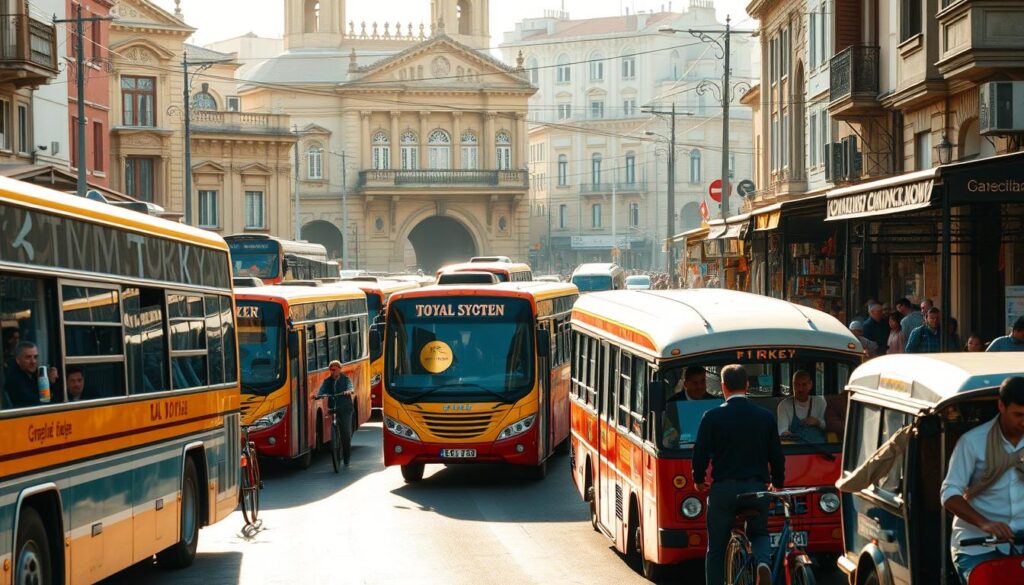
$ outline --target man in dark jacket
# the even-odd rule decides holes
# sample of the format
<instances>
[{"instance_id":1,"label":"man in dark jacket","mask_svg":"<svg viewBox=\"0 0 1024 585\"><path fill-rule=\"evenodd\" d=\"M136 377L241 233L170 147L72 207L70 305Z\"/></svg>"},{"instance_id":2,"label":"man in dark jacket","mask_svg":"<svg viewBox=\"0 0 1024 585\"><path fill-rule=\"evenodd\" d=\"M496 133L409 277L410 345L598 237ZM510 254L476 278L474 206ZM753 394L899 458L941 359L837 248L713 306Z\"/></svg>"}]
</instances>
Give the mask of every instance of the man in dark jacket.
<instances>
[{"instance_id":1,"label":"man in dark jacket","mask_svg":"<svg viewBox=\"0 0 1024 585\"><path fill-rule=\"evenodd\" d=\"M864 337L875 342L878 346L877 355L883 355L887 352L890 329L887 318L885 318L882 305L878 303L874 303L869 306L869 318L862 321Z\"/></svg>"},{"instance_id":2,"label":"man in dark jacket","mask_svg":"<svg viewBox=\"0 0 1024 585\"><path fill-rule=\"evenodd\" d=\"M21 342L15 347L14 364L9 368L5 377L3 391L5 408L21 408L40 405L38 382L36 376L38 362L38 350L36 344L29 342Z\"/></svg>"},{"instance_id":3,"label":"man in dark jacket","mask_svg":"<svg viewBox=\"0 0 1024 585\"><path fill-rule=\"evenodd\" d=\"M721 585L724 580L725 552L737 511L736 495L744 493L783 488L785 476L785 460L777 430L775 418L771 412L755 405L747 397L748 381L745 369L738 364L724 367L721 373L723 391L726 401L721 407L706 411L699 426L693 454L693 479L699 490L709 494L707 515L708 549L706 560L706 584ZM756 504L758 515L747 522L747 531L758 565L758 585L770 585L770 542L767 528L768 502L763 501ZM710 486L706 475L709 464L713 467Z\"/></svg>"},{"instance_id":4,"label":"man in dark jacket","mask_svg":"<svg viewBox=\"0 0 1024 585\"><path fill-rule=\"evenodd\" d=\"M329 397L329 408L335 411L340 432L340 439L342 443L343 462L345 466L349 465L351 449L352 427L352 419L354 411L354 387L349 377L342 372L342 365L338 360L330 361L329 367L330 375L323 382L316 397Z\"/></svg>"}]
</instances>

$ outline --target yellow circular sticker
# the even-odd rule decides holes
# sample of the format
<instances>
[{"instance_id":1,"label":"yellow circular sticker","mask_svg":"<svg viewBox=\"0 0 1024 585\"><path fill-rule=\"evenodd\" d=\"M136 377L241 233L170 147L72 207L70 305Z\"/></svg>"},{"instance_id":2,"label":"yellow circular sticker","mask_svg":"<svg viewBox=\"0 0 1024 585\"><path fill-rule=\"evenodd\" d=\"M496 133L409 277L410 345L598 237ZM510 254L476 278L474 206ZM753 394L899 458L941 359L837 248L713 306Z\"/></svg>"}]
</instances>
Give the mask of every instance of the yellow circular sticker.
<instances>
[{"instance_id":1,"label":"yellow circular sticker","mask_svg":"<svg viewBox=\"0 0 1024 585\"><path fill-rule=\"evenodd\" d=\"M426 344L422 349L420 353L420 362L422 367L428 372L434 374L438 374L443 372L450 368L453 362L453 353L451 347L446 343L439 341L434 341Z\"/></svg>"}]
</instances>

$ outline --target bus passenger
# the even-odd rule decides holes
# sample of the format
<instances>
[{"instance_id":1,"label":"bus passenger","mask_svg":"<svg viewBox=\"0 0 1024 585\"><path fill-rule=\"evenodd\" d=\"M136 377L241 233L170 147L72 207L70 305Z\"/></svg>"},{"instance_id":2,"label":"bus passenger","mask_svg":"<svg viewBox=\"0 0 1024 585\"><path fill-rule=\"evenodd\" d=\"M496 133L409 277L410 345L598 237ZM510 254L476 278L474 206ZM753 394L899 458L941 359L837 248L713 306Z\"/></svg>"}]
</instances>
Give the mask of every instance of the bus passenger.
<instances>
[{"instance_id":1,"label":"bus passenger","mask_svg":"<svg viewBox=\"0 0 1024 585\"><path fill-rule=\"evenodd\" d=\"M706 369L701 366L690 366L685 369L683 377L675 386L675 392L669 401L676 401L699 400L709 399L714 397L707 393L707 376Z\"/></svg>"},{"instance_id":2,"label":"bus passenger","mask_svg":"<svg viewBox=\"0 0 1024 585\"><path fill-rule=\"evenodd\" d=\"M14 351L15 363L8 369L5 379L4 391L5 395L5 402L8 407L21 408L39 405L39 391L36 376L38 360L38 349L34 343L25 341L17 344Z\"/></svg>"},{"instance_id":3,"label":"bus passenger","mask_svg":"<svg viewBox=\"0 0 1024 585\"><path fill-rule=\"evenodd\" d=\"M81 367L75 366L68 366L66 373L66 386L68 401L75 402L83 400L84 386L85 384L84 373Z\"/></svg>"},{"instance_id":4,"label":"bus passenger","mask_svg":"<svg viewBox=\"0 0 1024 585\"><path fill-rule=\"evenodd\" d=\"M777 418L778 432L783 438L799 440L810 443L819 443L824 441L826 401L823 396L812 396L813 380L808 371L798 370L792 375L792 396L786 398L779 402L777 409Z\"/></svg>"},{"instance_id":5,"label":"bus passenger","mask_svg":"<svg viewBox=\"0 0 1024 585\"><path fill-rule=\"evenodd\" d=\"M958 544L963 539L992 535L1000 539L1012 539L1015 532L1024 531L1024 510L1019 504L1020 494L1024 493L1024 417L1024 377L1007 377L1000 386L997 417L966 432L958 440L951 457L947 474L941 488L941 500L945 509L954 515L950 543L953 563L963 583L967 583L970 574L980 563L1007 556L1007 545L994 548L982 547L962 547Z\"/></svg>"}]
</instances>

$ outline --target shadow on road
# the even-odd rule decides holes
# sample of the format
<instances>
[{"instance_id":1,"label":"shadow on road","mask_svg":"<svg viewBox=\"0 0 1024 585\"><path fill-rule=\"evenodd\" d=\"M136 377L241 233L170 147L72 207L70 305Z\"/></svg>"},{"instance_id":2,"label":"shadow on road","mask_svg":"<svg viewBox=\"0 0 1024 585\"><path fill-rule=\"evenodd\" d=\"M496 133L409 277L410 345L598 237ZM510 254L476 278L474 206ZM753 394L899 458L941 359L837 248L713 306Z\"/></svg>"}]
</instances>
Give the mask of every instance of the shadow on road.
<instances>
[{"instance_id":1,"label":"shadow on road","mask_svg":"<svg viewBox=\"0 0 1024 585\"><path fill-rule=\"evenodd\" d=\"M181 585L210 585L211 583L226 584L240 583L241 564L243 556L241 552L220 552L216 553L199 553L191 567L177 571L164 571L157 566L154 559L139 563L126 570L99 582L99 585L135 585L173 576L174 583Z\"/></svg>"}]
</instances>

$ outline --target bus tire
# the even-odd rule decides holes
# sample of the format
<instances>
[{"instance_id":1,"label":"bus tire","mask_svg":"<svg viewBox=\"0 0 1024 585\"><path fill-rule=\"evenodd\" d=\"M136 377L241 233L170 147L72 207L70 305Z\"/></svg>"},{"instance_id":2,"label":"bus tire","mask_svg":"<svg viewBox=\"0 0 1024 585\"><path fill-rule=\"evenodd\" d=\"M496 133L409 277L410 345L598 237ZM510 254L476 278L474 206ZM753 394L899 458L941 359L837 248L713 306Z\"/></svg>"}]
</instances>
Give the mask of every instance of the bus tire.
<instances>
[{"instance_id":1,"label":"bus tire","mask_svg":"<svg viewBox=\"0 0 1024 585\"><path fill-rule=\"evenodd\" d=\"M595 532L600 532L599 521L596 499L596 494L593 486L588 486L586 492L586 499L589 504L591 525Z\"/></svg>"},{"instance_id":2,"label":"bus tire","mask_svg":"<svg viewBox=\"0 0 1024 585\"><path fill-rule=\"evenodd\" d=\"M14 583L18 584L29 583L41 585L51 585L53 581L53 568L49 541L45 526L37 510L31 506L27 506L22 509L18 525L15 553Z\"/></svg>"},{"instance_id":3,"label":"bus tire","mask_svg":"<svg viewBox=\"0 0 1024 585\"><path fill-rule=\"evenodd\" d=\"M411 464L401 465L401 471L403 478L406 483L416 483L422 480L424 474L425 466L423 463L409 463Z\"/></svg>"},{"instance_id":4,"label":"bus tire","mask_svg":"<svg viewBox=\"0 0 1024 585\"><path fill-rule=\"evenodd\" d=\"M194 461L192 457L186 456L184 464L180 504L180 525L181 535L178 542L157 554L158 565L163 569L180 569L190 566L195 558L198 544L199 526L201 521L200 498L198 475Z\"/></svg>"},{"instance_id":5,"label":"bus tire","mask_svg":"<svg viewBox=\"0 0 1024 585\"><path fill-rule=\"evenodd\" d=\"M312 449L308 449L308 450L298 457L293 459L292 459L291 463L294 468L298 470L304 470L308 469L311 465L312 461Z\"/></svg>"},{"instance_id":6,"label":"bus tire","mask_svg":"<svg viewBox=\"0 0 1024 585\"><path fill-rule=\"evenodd\" d=\"M546 459L537 465L528 467L528 476L534 480L542 480L546 477L548 469L548 462Z\"/></svg>"},{"instance_id":7,"label":"bus tire","mask_svg":"<svg viewBox=\"0 0 1024 585\"><path fill-rule=\"evenodd\" d=\"M627 564L635 570L642 570L642 563L644 555L643 546L643 538L642 531L639 524L639 516L636 510L635 504L631 503L626 538L626 558Z\"/></svg>"}]
</instances>

